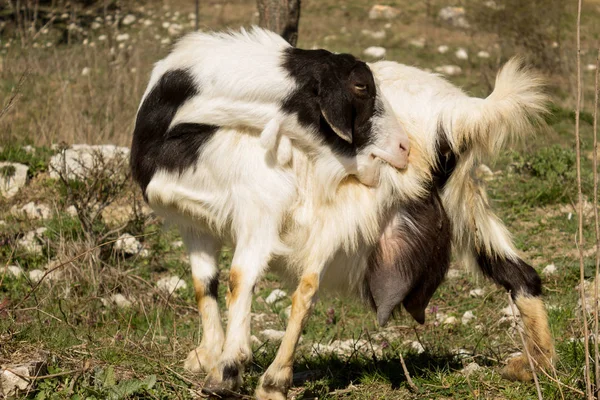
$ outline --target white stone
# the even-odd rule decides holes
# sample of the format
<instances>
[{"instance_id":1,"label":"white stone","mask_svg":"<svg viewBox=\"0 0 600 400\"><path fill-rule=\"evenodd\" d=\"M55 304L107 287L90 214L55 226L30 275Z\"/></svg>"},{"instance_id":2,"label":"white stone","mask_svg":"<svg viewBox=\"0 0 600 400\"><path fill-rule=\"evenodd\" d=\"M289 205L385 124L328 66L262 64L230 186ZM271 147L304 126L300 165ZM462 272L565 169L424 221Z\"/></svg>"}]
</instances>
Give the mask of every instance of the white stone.
<instances>
[{"instance_id":1,"label":"white stone","mask_svg":"<svg viewBox=\"0 0 600 400\"><path fill-rule=\"evenodd\" d=\"M166 44L170 44L171 43L171 39L167 38L165 38L161 40L161 44L166 45Z\"/></svg>"},{"instance_id":2,"label":"white stone","mask_svg":"<svg viewBox=\"0 0 600 400\"><path fill-rule=\"evenodd\" d=\"M369 19L391 19L395 18L400 14L400 10L396 8L390 6L384 5L373 5L369 12Z\"/></svg>"},{"instance_id":3,"label":"white stone","mask_svg":"<svg viewBox=\"0 0 600 400\"><path fill-rule=\"evenodd\" d=\"M178 36L182 33L183 29L183 27L179 24L172 23L168 28L168 34L171 36Z\"/></svg>"},{"instance_id":4,"label":"white stone","mask_svg":"<svg viewBox=\"0 0 600 400\"><path fill-rule=\"evenodd\" d=\"M418 354L422 354L425 350L423 346L420 342L416 341L412 341L410 345L411 349L412 349Z\"/></svg>"},{"instance_id":5,"label":"white stone","mask_svg":"<svg viewBox=\"0 0 600 400\"><path fill-rule=\"evenodd\" d=\"M144 20L143 25L147 27L148 26L152 25L153 23L153 21L149 19L145 19L147 20Z\"/></svg>"},{"instance_id":6,"label":"white stone","mask_svg":"<svg viewBox=\"0 0 600 400\"><path fill-rule=\"evenodd\" d=\"M124 233L118 238L114 244L114 250L124 253L128 255L134 255L139 253L142 249L142 244L134 237L128 233Z\"/></svg>"},{"instance_id":7,"label":"white stone","mask_svg":"<svg viewBox=\"0 0 600 400\"><path fill-rule=\"evenodd\" d=\"M597 68L596 64L587 64L586 66L586 70L589 71L595 71Z\"/></svg>"},{"instance_id":8,"label":"white stone","mask_svg":"<svg viewBox=\"0 0 600 400\"><path fill-rule=\"evenodd\" d=\"M165 29L169 28L170 24L169 22L163 22L161 26Z\"/></svg>"},{"instance_id":9,"label":"white stone","mask_svg":"<svg viewBox=\"0 0 600 400\"><path fill-rule=\"evenodd\" d=\"M126 297L122 294L118 293L110 296L109 301L114 304L118 306L116 307L122 308L124 309L129 308L132 306L132 302Z\"/></svg>"},{"instance_id":10,"label":"white stone","mask_svg":"<svg viewBox=\"0 0 600 400\"><path fill-rule=\"evenodd\" d=\"M4 162L0 162L0 195L9 198L15 196L22 187L26 184L29 167L20 163Z\"/></svg>"},{"instance_id":11,"label":"white stone","mask_svg":"<svg viewBox=\"0 0 600 400\"><path fill-rule=\"evenodd\" d=\"M36 204L35 202L29 202L22 207L18 210L17 215L25 216L27 218L32 220L41 219L49 219L52 214L51 209L47 205L40 203Z\"/></svg>"},{"instance_id":12,"label":"white stone","mask_svg":"<svg viewBox=\"0 0 600 400\"><path fill-rule=\"evenodd\" d=\"M84 67L82 70L81 75L83 76L87 76L89 75L91 70L90 69L89 67Z\"/></svg>"},{"instance_id":13,"label":"white stone","mask_svg":"<svg viewBox=\"0 0 600 400\"><path fill-rule=\"evenodd\" d=\"M462 276L462 272L460 270L456 269L449 269L446 276L449 279L457 279L461 277Z\"/></svg>"},{"instance_id":14,"label":"white stone","mask_svg":"<svg viewBox=\"0 0 600 400\"><path fill-rule=\"evenodd\" d=\"M35 231L28 232L21 238L17 242L17 246L26 251L33 254L40 254L43 252L43 248L40 242L40 236L42 235Z\"/></svg>"},{"instance_id":15,"label":"white stone","mask_svg":"<svg viewBox=\"0 0 600 400\"><path fill-rule=\"evenodd\" d=\"M386 49L382 47L378 46L371 46L364 50L363 53L364 55L375 58L380 58L384 57L386 53Z\"/></svg>"},{"instance_id":16,"label":"white stone","mask_svg":"<svg viewBox=\"0 0 600 400\"><path fill-rule=\"evenodd\" d=\"M171 242L171 247L175 249L181 248L185 245L184 244L182 240L177 240L179 241L175 241Z\"/></svg>"},{"instance_id":17,"label":"white stone","mask_svg":"<svg viewBox=\"0 0 600 400\"><path fill-rule=\"evenodd\" d=\"M0 373L0 387L1 391L5 396L10 397L17 395L21 391L27 391L32 383L29 379L22 378L19 376L29 376L29 369L25 366L17 366L15 367L11 367L10 370L2 369Z\"/></svg>"},{"instance_id":18,"label":"white stone","mask_svg":"<svg viewBox=\"0 0 600 400\"><path fill-rule=\"evenodd\" d=\"M95 21L93 23L92 21L91 28L92 30L96 30L100 28L101 26L101 24Z\"/></svg>"},{"instance_id":19,"label":"white stone","mask_svg":"<svg viewBox=\"0 0 600 400\"><path fill-rule=\"evenodd\" d=\"M123 24L125 25L129 25L133 24L136 20L136 17L132 14L127 14L122 21Z\"/></svg>"},{"instance_id":20,"label":"white stone","mask_svg":"<svg viewBox=\"0 0 600 400\"><path fill-rule=\"evenodd\" d=\"M449 51L449 46L445 45L439 45L437 49L438 53L443 54L444 54Z\"/></svg>"},{"instance_id":21,"label":"white stone","mask_svg":"<svg viewBox=\"0 0 600 400\"><path fill-rule=\"evenodd\" d=\"M476 289L474 289L469 292L469 296L474 298L483 297L485 293L484 289L478 288Z\"/></svg>"},{"instance_id":22,"label":"white stone","mask_svg":"<svg viewBox=\"0 0 600 400\"><path fill-rule=\"evenodd\" d=\"M281 341L286 331L282 331L270 329L267 329L260 332L259 335L265 339L266 340L277 342Z\"/></svg>"},{"instance_id":23,"label":"white stone","mask_svg":"<svg viewBox=\"0 0 600 400\"><path fill-rule=\"evenodd\" d=\"M472 311L466 311L463 315L461 319L461 323L464 325L466 325L473 321L476 318Z\"/></svg>"},{"instance_id":24,"label":"white stone","mask_svg":"<svg viewBox=\"0 0 600 400\"><path fill-rule=\"evenodd\" d=\"M473 362L466 366L460 371L462 375L469 376L473 373L480 370L481 368L477 363Z\"/></svg>"},{"instance_id":25,"label":"white stone","mask_svg":"<svg viewBox=\"0 0 600 400\"><path fill-rule=\"evenodd\" d=\"M477 53L477 57L484 59L486 59L490 58L490 56L489 52L485 51L480 51Z\"/></svg>"},{"instance_id":26,"label":"white stone","mask_svg":"<svg viewBox=\"0 0 600 400\"><path fill-rule=\"evenodd\" d=\"M30 154L34 154L36 153L36 149L34 147L30 145L25 145L27 146L23 146L22 148L26 153Z\"/></svg>"},{"instance_id":27,"label":"white stone","mask_svg":"<svg viewBox=\"0 0 600 400\"><path fill-rule=\"evenodd\" d=\"M365 36L370 37L374 39L384 39L386 36L386 32L385 30L373 31L366 29L364 29L360 32Z\"/></svg>"},{"instance_id":28,"label":"white stone","mask_svg":"<svg viewBox=\"0 0 600 400\"><path fill-rule=\"evenodd\" d=\"M556 267L554 263L548 265L543 269L542 274L546 276L554 275L556 272Z\"/></svg>"},{"instance_id":29,"label":"white stone","mask_svg":"<svg viewBox=\"0 0 600 400\"><path fill-rule=\"evenodd\" d=\"M454 65L444 65L435 68L435 71L442 74L450 76L454 76L458 75L462 73L462 69L458 66Z\"/></svg>"},{"instance_id":30,"label":"white stone","mask_svg":"<svg viewBox=\"0 0 600 400\"><path fill-rule=\"evenodd\" d=\"M28 275L30 280L35 283L39 282L41 280L45 273L44 271L38 269L34 269L34 270L29 271Z\"/></svg>"},{"instance_id":31,"label":"white stone","mask_svg":"<svg viewBox=\"0 0 600 400\"><path fill-rule=\"evenodd\" d=\"M418 48L424 48L426 43L426 39L422 37L421 38L415 39L410 40L409 43L412 46Z\"/></svg>"},{"instance_id":32,"label":"white stone","mask_svg":"<svg viewBox=\"0 0 600 400\"><path fill-rule=\"evenodd\" d=\"M464 7L445 7L439 10L438 15L439 19L446 23L447 23L454 27L459 28L469 28L469 24L466 18L466 13Z\"/></svg>"},{"instance_id":33,"label":"white stone","mask_svg":"<svg viewBox=\"0 0 600 400\"><path fill-rule=\"evenodd\" d=\"M170 294L175 292L178 290L187 288L187 284L184 280L177 276L172 276L170 277L165 277L159 280L156 285L159 289L164 291Z\"/></svg>"},{"instance_id":34,"label":"white stone","mask_svg":"<svg viewBox=\"0 0 600 400\"><path fill-rule=\"evenodd\" d=\"M107 38L107 36L103 34L103 35L98 36L98 41L105 41Z\"/></svg>"},{"instance_id":35,"label":"white stone","mask_svg":"<svg viewBox=\"0 0 600 400\"><path fill-rule=\"evenodd\" d=\"M117 42L121 42L128 41L130 39L130 35L128 33L124 33L116 36L116 40Z\"/></svg>"},{"instance_id":36,"label":"white stone","mask_svg":"<svg viewBox=\"0 0 600 400\"><path fill-rule=\"evenodd\" d=\"M384 27L386 29L391 29L392 25L392 23L389 23L389 22L385 24Z\"/></svg>"},{"instance_id":37,"label":"white stone","mask_svg":"<svg viewBox=\"0 0 600 400\"><path fill-rule=\"evenodd\" d=\"M453 325L457 323L457 318L453 316L448 316L443 322L444 325Z\"/></svg>"},{"instance_id":38,"label":"white stone","mask_svg":"<svg viewBox=\"0 0 600 400\"><path fill-rule=\"evenodd\" d=\"M453 354L458 358L462 359L467 358L472 356L472 353L469 351L465 349L461 348L456 348L458 349L452 349L451 352Z\"/></svg>"},{"instance_id":39,"label":"white stone","mask_svg":"<svg viewBox=\"0 0 600 400\"><path fill-rule=\"evenodd\" d=\"M275 289L269 294L265 300L266 304L273 304L287 296L287 293L284 291L279 289Z\"/></svg>"},{"instance_id":40,"label":"white stone","mask_svg":"<svg viewBox=\"0 0 600 400\"><path fill-rule=\"evenodd\" d=\"M459 48L455 53L455 57L461 60L467 60L468 58L468 52L463 48Z\"/></svg>"},{"instance_id":41,"label":"white stone","mask_svg":"<svg viewBox=\"0 0 600 400\"><path fill-rule=\"evenodd\" d=\"M23 273L23 271L21 267L13 265L9 266L0 268L0 275L9 274L15 278L19 278Z\"/></svg>"},{"instance_id":42,"label":"white stone","mask_svg":"<svg viewBox=\"0 0 600 400\"><path fill-rule=\"evenodd\" d=\"M69 216L73 217L77 217L78 215L76 207L73 205L72 205L68 207L67 208L65 211Z\"/></svg>"},{"instance_id":43,"label":"white stone","mask_svg":"<svg viewBox=\"0 0 600 400\"><path fill-rule=\"evenodd\" d=\"M129 154L129 148L112 145L98 145L76 144L69 148L51 157L49 165L50 177L57 180L60 176L59 171L65 170L67 179L84 179L89 171L96 166L102 161L105 163L120 160L125 160Z\"/></svg>"}]
</instances>

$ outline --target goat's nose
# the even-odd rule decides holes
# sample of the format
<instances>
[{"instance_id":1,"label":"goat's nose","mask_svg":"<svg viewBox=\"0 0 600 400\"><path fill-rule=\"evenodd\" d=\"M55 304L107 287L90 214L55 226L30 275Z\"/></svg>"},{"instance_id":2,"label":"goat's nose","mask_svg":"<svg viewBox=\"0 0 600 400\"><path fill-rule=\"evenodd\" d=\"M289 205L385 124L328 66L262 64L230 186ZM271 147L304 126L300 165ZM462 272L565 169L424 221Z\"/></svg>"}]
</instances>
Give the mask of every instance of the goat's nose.
<instances>
[{"instance_id":1,"label":"goat's nose","mask_svg":"<svg viewBox=\"0 0 600 400\"><path fill-rule=\"evenodd\" d=\"M410 142L408 138L409 137L404 137L400 139L399 143L399 147L401 152L405 152L407 156L408 155L410 154Z\"/></svg>"}]
</instances>

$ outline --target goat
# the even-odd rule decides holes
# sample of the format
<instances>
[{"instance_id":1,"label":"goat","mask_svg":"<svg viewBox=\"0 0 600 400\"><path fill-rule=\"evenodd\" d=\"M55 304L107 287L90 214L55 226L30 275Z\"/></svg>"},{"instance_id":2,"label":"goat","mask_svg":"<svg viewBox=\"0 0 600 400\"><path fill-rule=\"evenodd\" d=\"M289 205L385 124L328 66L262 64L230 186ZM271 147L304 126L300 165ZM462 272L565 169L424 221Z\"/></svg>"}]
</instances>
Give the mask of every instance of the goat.
<instances>
[{"instance_id":1,"label":"goat","mask_svg":"<svg viewBox=\"0 0 600 400\"><path fill-rule=\"evenodd\" d=\"M284 340L279 361L291 360L297 339L327 262L340 247L342 235L347 254L365 236L373 240L377 235L378 209L362 216L353 204L348 221L343 216L344 210L335 207L341 225L314 231L319 235L332 235L332 241L320 240L314 254L301 241L316 241L316 237L285 237L296 232L294 225L305 228L318 218L338 195L339 183L349 178L370 185L377 184L380 165L384 162L394 170L406 168L409 149L408 139L391 110L366 64L347 54L333 54L324 50L304 50L293 48L276 34L259 29L248 32L221 34L191 34L182 39L168 56L156 64L138 110L133 136L130 160L133 177L142 189L145 199L156 212L179 226L190 255L193 281L204 330L200 347L189 354L185 367L192 370L204 369L209 372L205 389L218 394L234 390L241 384L243 368L251 359L250 332L250 307L254 285L273 259L286 259L303 282L291 318L290 332ZM216 299L218 276L216 253L224 241L232 242L235 248L227 298L229 318L226 334L222 330ZM284 134L295 142L286 166L279 166L261 136L267 137L273 133L262 134L272 120L277 122L279 141ZM288 376L282 371L274 380L287 382ZM367 232L356 232L356 225L364 225Z\"/></svg>"},{"instance_id":2,"label":"goat","mask_svg":"<svg viewBox=\"0 0 600 400\"><path fill-rule=\"evenodd\" d=\"M293 49L275 35L258 29L249 34L219 35L194 34L183 39L166 59L156 65L138 112L131 153L132 173L153 210L179 226L189 252L196 298L202 319L203 334L200 346L190 352L184 366L191 370L208 372L203 391L224 396L240 387L244 367L250 360L250 311L253 286L268 266L297 287L292 297L292 311L277 355L259 382L255 396L260 399L284 399L291 383L294 351L319 289L361 295L375 306L380 324L387 322L392 311L401 304L421 323L425 306L447 271L452 243L461 254L475 256L488 276L512 290L529 334L529 346L540 365L548 365L553 350L543 306L538 296L540 285L538 274L518 258L504 226L491 212L468 173L479 157L499 147L515 128L525 129L543 112L544 95L539 94L539 81L533 74L520 70L518 62L510 62L498 76L495 92L486 100L472 99L438 77L414 71L414 78L399 64L375 63L369 68L349 56ZM226 334L222 329L217 302L216 254L225 240L235 245L227 296L229 317ZM337 102L318 98L330 94L354 111L340 121L329 114ZM268 137L291 138L291 156L274 161L280 150ZM380 111L355 100L354 92L367 90ZM526 378L527 366L519 361L510 365L517 378ZM365 72L358 85L351 78L355 67ZM471 220L461 209L473 205L478 207ZM248 66L253 62L264 66L264 77ZM230 54L235 54L243 71L237 74ZM407 132L411 138L409 162L406 138L398 132ZM279 127L266 129L271 120Z\"/></svg>"}]
</instances>

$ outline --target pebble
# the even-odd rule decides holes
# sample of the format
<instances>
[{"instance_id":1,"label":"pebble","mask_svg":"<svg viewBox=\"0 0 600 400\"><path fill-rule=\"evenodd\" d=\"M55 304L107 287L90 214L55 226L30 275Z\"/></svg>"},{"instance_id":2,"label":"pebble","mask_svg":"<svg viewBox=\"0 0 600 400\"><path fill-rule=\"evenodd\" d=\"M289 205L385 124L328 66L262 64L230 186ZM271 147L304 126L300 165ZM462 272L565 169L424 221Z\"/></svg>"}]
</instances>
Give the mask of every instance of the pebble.
<instances>
[{"instance_id":1,"label":"pebble","mask_svg":"<svg viewBox=\"0 0 600 400\"><path fill-rule=\"evenodd\" d=\"M454 65L444 65L435 68L435 71L442 74L450 76L454 76L458 75L462 73L462 69L458 66Z\"/></svg>"},{"instance_id":2,"label":"pebble","mask_svg":"<svg viewBox=\"0 0 600 400\"><path fill-rule=\"evenodd\" d=\"M486 59L490 58L490 56L489 52L485 51L480 51L477 53L477 57L484 59Z\"/></svg>"},{"instance_id":3,"label":"pebble","mask_svg":"<svg viewBox=\"0 0 600 400\"><path fill-rule=\"evenodd\" d=\"M125 25L129 25L133 24L136 20L136 18L133 14L129 14L125 16L125 17L122 21L123 24Z\"/></svg>"},{"instance_id":4,"label":"pebble","mask_svg":"<svg viewBox=\"0 0 600 400\"><path fill-rule=\"evenodd\" d=\"M455 57L461 60L467 60L468 58L468 52L463 48L459 48L455 53Z\"/></svg>"},{"instance_id":5,"label":"pebble","mask_svg":"<svg viewBox=\"0 0 600 400\"><path fill-rule=\"evenodd\" d=\"M449 51L449 46L445 45L439 45L437 49L438 53L443 54L444 54Z\"/></svg>"},{"instance_id":6,"label":"pebble","mask_svg":"<svg viewBox=\"0 0 600 400\"><path fill-rule=\"evenodd\" d=\"M266 297L265 302L268 304L273 304L286 297L287 293L284 291L279 289L275 289Z\"/></svg>"},{"instance_id":7,"label":"pebble","mask_svg":"<svg viewBox=\"0 0 600 400\"><path fill-rule=\"evenodd\" d=\"M171 276L169 277L165 277L159 280L156 285L159 289L164 291L170 294L174 293L178 290L187 288L187 284L184 280L177 276Z\"/></svg>"},{"instance_id":8,"label":"pebble","mask_svg":"<svg viewBox=\"0 0 600 400\"><path fill-rule=\"evenodd\" d=\"M484 289L478 288L476 289L474 289L469 292L469 296L474 298L483 297L485 293Z\"/></svg>"},{"instance_id":9,"label":"pebble","mask_svg":"<svg viewBox=\"0 0 600 400\"><path fill-rule=\"evenodd\" d=\"M473 362L463 368L460 372L465 376L469 376L473 373L478 371L482 368L477 363Z\"/></svg>"},{"instance_id":10,"label":"pebble","mask_svg":"<svg viewBox=\"0 0 600 400\"><path fill-rule=\"evenodd\" d=\"M134 255L139 253L142 249L142 244L134 237L128 233L124 233L118 238L114 244L114 249L125 254L130 255Z\"/></svg>"},{"instance_id":11,"label":"pebble","mask_svg":"<svg viewBox=\"0 0 600 400\"><path fill-rule=\"evenodd\" d=\"M282 339L285 333L285 331L280 331L271 329L267 329L260 332L259 335L265 339L266 340L268 340L276 342L280 342Z\"/></svg>"},{"instance_id":12,"label":"pebble","mask_svg":"<svg viewBox=\"0 0 600 400\"><path fill-rule=\"evenodd\" d=\"M0 274L2 275L6 273L11 275L16 278L18 278L22 276L23 275L23 271L21 267L13 265L8 266L0 268Z\"/></svg>"},{"instance_id":13,"label":"pebble","mask_svg":"<svg viewBox=\"0 0 600 400\"><path fill-rule=\"evenodd\" d=\"M386 53L386 49L382 47L378 46L371 46L364 50L363 53L364 55L375 58L380 58L384 57Z\"/></svg>"},{"instance_id":14,"label":"pebble","mask_svg":"<svg viewBox=\"0 0 600 400\"><path fill-rule=\"evenodd\" d=\"M548 265L543 269L542 273L544 276L548 276L553 275L556 273L556 267L553 263Z\"/></svg>"},{"instance_id":15,"label":"pebble","mask_svg":"<svg viewBox=\"0 0 600 400\"><path fill-rule=\"evenodd\" d=\"M448 316L443 322L444 325L453 325L457 323L457 318L453 316Z\"/></svg>"},{"instance_id":16,"label":"pebble","mask_svg":"<svg viewBox=\"0 0 600 400\"><path fill-rule=\"evenodd\" d=\"M464 325L466 325L468 324L476 318L472 311L466 311L463 315L461 319L461 323Z\"/></svg>"}]
</instances>

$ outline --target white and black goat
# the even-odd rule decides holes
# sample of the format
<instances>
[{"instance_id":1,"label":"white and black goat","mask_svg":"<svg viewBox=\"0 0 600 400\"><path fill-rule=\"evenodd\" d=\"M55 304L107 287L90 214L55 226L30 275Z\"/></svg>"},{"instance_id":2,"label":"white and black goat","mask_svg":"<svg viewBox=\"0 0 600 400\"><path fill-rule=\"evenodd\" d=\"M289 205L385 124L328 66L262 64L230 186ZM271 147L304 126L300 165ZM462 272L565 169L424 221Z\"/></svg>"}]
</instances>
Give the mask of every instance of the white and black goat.
<instances>
[{"instance_id":1,"label":"white and black goat","mask_svg":"<svg viewBox=\"0 0 600 400\"><path fill-rule=\"evenodd\" d=\"M179 226L190 255L194 285L203 328L201 345L187 356L186 368L207 371L206 392L223 395L240 387L244 367L251 360L250 313L253 287L268 266L298 286L292 297L292 312L278 353L260 381L255 395L260 399L284 399L291 382L294 351L318 290L335 290L362 295L376 307L380 323L385 323L394 309L402 304L421 323L424 318L423 310L448 269L451 239L460 253L477 262L488 276L512 290L523 317L531 349L539 364L548 365L553 355L543 304L539 301L540 283L538 275L518 257L503 225L491 212L469 173L481 152L498 148L514 128L526 129L543 109L538 80L511 62L499 76L496 91L486 100L472 99L439 78L396 64L380 62L369 67L351 56L291 48L275 34L257 29L247 34L191 34L182 40L168 57L156 65L138 112L131 153L132 172L153 210ZM227 331L223 331L217 303L217 254L223 242L233 243L234 255L229 276ZM516 377L526 378L526 364L513 362ZM411 136L411 152L407 166L408 146L405 131ZM280 144L283 137L291 139L289 148ZM385 97L393 100L394 115ZM280 158L278 151L291 153Z\"/></svg>"}]
</instances>

